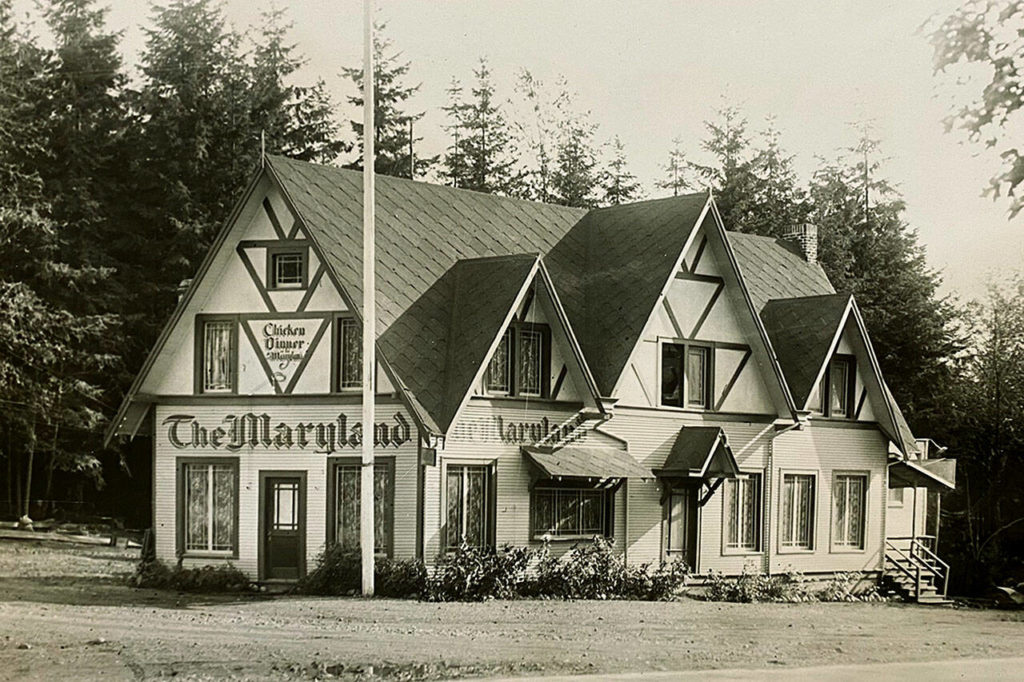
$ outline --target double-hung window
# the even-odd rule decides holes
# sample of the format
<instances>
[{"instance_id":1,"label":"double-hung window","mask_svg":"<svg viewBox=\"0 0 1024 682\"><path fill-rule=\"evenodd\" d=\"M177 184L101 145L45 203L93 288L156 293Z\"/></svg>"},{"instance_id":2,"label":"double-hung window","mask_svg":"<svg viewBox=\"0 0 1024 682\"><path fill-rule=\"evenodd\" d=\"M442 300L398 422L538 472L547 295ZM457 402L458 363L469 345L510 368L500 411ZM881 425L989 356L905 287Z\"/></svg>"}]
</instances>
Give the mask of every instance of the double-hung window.
<instances>
[{"instance_id":1,"label":"double-hung window","mask_svg":"<svg viewBox=\"0 0 1024 682\"><path fill-rule=\"evenodd\" d=\"M532 535L534 539L574 539L597 536L610 536L611 494L607 489L589 488L559 487L539 485L533 489L532 498L533 503L532 512Z\"/></svg>"},{"instance_id":2,"label":"double-hung window","mask_svg":"<svg viewBox=\"0 0 1024 682\"><path fill-rule=\"evenodd\" d=\"M866 492L867 488L867 476L862 474L835 474L833 478L833 511L832 544L835 548L851 550L864 550Z\"/></svg>"},{"instance_id":3,"label":"double-hung window","mask_svg":"<svg viewBox=\"0 0 1024 682\"><path fill-rule=\"evenodd\" d=\"M352 317L339 317L336 321L336 359L335 382L336 390L345 391L359 389L362 384L362 337L361 328L357 320Z\"/></svg>"},{"instance_id":4,"label":"double-hung window","mask_svg":"<svg viewBox=\"0 0 1024 682\"><path fill-rule=\"evenodd\" d=\"M780 521L780 544L782 548L794 550L812 550L814 546L815 508L815 474L783 474L783 479Z\"/></svg>"},{"instance_id":5,"label":"double-hung window","mask_svg":"<svg viewBox=\"0 0 1024 682\"><path fill-rule=\"evenodd\" d=\"M341 461L333 466L333 487L330 534L328 539L347 549L358 551L360 546L360 512L361 464L356 461ZM390 555L393 547L394 493L393 460L377 460L374 465L374 550L376 554Z\"/></svg>"},{"instance_id":6,"label":"double-hung window","mask_svg":"<svg viewBox=\"0 0 1024 682\"><path fill-rule=\"evenodd\" d=\"M179 503L180 549L185 553L204 553L233 555L237 550L238 482L238 462L226 460L195 460L181 462L179 466Z\"/></svg>"},{"instance_id":7,"label":"double-hung window","mask_svg":"<svg viewBox=\"0 0 1024 682\"><path fill-rule=\"evenodd\" d=\"M662 345L661 370L661 382L662 386L661 403L665 405L695 409L712 409L713 384L711 367L712 347L701 345L667 343Z\"/></svg>"},{"instance_id":8,"label":"double-hung window","mask_svg":"<svg viewBox=\"0 0 1024 682\"><path fill-rule=\"evenodd\" d=\"M463 543L471 547L482 548L493 546L492 527L494 516L494 506L493 473L491 465L464 464L448 464L446 468L445 495L445 547L449 550L455 550Z\"/></svg>"},{"instance_id":9,"label":"double-hung window","mask_svg":"<svg viewBox=\"0 0 1024 682\"><path fill-rule=\"evenodd\" d=\"M819 403L813 410L827 417L844 418L849 418L853 416L853 409L855 385L855 359L851 356L837 355L829 363L819 386Z\"/></svg>"},{"instance_id":10,"label":"double-hung window","mask_svg":"<svg viewBox=\"0 0 1024 682\"><path fill-rule=\"evenodd\" d=\"M198 317L197 322L197 344L198 362L197 393L226 393L235 392L237 385L237 348L238 324L234 318L216 318Z\"/></svg>"},{"instance_id":11,"label":"double-hung window","mask_svg":"<svg viewBox=\"0 0 1024 682\"><path fill-rule=\"evenodd\" d=\"M484 374L484 389L488 394L530 397L549 397L550 331L546 325L529 323L513 323L502 336Z\"/></svg>"},{"instance_id":12,"label":"double-hung window","mask_svg":"<svg viewBox=\"0 0 1024 682\"><path fill-rule=\"evenodd\" d=\"M731 479L726 481L724 498L725 512L725 533L724 546L726 550L738 552L759 552L761 548L762 490L761 485L762 477L761 473L752 473L741 479Z\"/></svg>"}]
</instances>

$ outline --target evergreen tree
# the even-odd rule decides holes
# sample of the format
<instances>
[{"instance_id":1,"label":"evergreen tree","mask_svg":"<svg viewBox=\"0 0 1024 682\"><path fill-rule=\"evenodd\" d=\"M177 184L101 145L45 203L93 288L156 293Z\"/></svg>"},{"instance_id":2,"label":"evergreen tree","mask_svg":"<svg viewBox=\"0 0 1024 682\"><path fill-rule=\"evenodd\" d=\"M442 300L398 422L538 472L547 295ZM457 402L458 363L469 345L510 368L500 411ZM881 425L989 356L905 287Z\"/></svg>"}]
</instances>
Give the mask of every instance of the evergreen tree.
<instances>
[{"instance_id":1,"label":"evergreen tree","mask_svg":"<svg viewBox=\"0 0 1024 682\"><path fill-rule=\"evenodd\" d=\"M642 188L635 175L628 170L624 147L619 137L615 136L612 143L612 156L608 163L608 170L603 174L602 185L602 205L609 206L624 204L640 200L643 195Z\"/></svg>"},{"instance_id":2,"label":"evergreen tree","mask_svg":"<svg viewBox=\"0 0 1024 682\"><path fill-rule=\"evenodd\" d=\"M554 203L553 178L557 154L557 140L561 123L566 117L571 101L567 83L563 77L557 81L556 90L552 92L528 70L522 68L517 74L515 89L525 110L514 113L512 117L518 139L518 146L524 155L524 197L547 203Z\"/></svg>"},{"instance_id":3,"label":"evergreen tree","mask_svg":"<svg viewBox=\"0 0 1024 682\"><path fill-rule=\"evenodd\" d=\"M409 86L404 83L411 63L401 61L401 53L389 51L393 43L383 36L387 24L376 24L374 36L374 137L375 169L377 173L399 177L411 178L425 175L437 162L437 157L424 157L415 155L415 145L424 138L414 136L414 124L423 117L424 113L409 114L405 112L406 102L420 90L420 84ZM347 98L350 103L360 109L364 103L362 94L364 73L361 68L344 68L343 74L353 82L359 94ZM350 123L358 141L359 154L349 167L362 169L363 122L354 120Z\"/></svg>"},{"instance_id":4,"label":"evergreen tree","mask_svg":"<svg viewBox=\"0 0 1024 682\"><path fill-rule=\"evenodd\" d=\"M762 147L754 150L753 163L752 194L745 226L746 230L754 234L781 237L793 226L806 222L810 208L806 203L806 192L800 187L793 164L793 156L784 154L780 142L781 134L775 126L774 117L768 117L766 129L761 132Z\"/></svg>"},{"instance_id":5,"label":"evergreen tree","mask_svg":"<svg viewBox=\"0 0 1024 682\"><path fill-rule=\"evenodd\" d=\"M306 61L295 54L295 45L287 43L287 35L294 24L286 20L286 11L282 8L274 8L263 13L263 23L254 46L252 70L253 125L265 133L265 142L268 153L277 153L301 160L325 164L333 162L340 154L351 150L351 146L339 138L339 128L333 114L334 107L322 78L309 87L293 84L292 77Z\"/></svg>"},{"instance_id":6,"label":"evergreen tree","mask_svg":"<svg viewBox=\"0 0 1024 682\"><path fill-rule=\"evenodd\" d=\"M464 99L464 93L462 83L453 77L446 91L448 102L442 109L446 114L448 122L445 126L446 132L451 136L452 144L444 155L442 162L443 167L442 176L452 187L464 187L469 181L469 169L462 141L467 133L466 126L467 106Z\"/></svg>"},{"instance_id":7,"label":"evergreen tree","mask_svg":"<svg viewBox=\"0 0 1024 682\"><path fill-rule=\"evenodd\" d=\"M751 232L753 205L756 195L757 179L747 131L747 121L735 106L725 105L718 112L718 120L704 122L709 135L701 144L702 148L713 156L714 163L706 165L691 163L693 169L706 187L713 187L716 204L727 229L745 232Z\"/></svg>"},{"instance_id":8,"label":"evergreen tree","mask_svg":"<svg viewBox=\"0 0 1024 682\"><path fill-rule=\"evenodd\" d=\"M682 148L682 141L680 137L675 137L672 141L673 146L669 153L669 162L661 168L666 175L654 184L658 189L671 190L673 196L677 196L688 191L693 190L695 186L691 179L691 167Z\"/></svg>"},{"instance_id":9,"label":"evergreen tree","mask_svg":"<svg viewBox=\"0 0 1024 682\"><path fill-rule=\"evenodd\" d=\"M482 58L473 73L476 79L469 102L454 98L456 93L449 92L453 98L446 110L449 114L449 127L459 132L454 150L445 157L445 177L456 178L457 186L481 192L515 196L520 192L522 184L520 176L515 170L515 152L505 116L496 97L490 69L486 60Z\"/></svg>"},{"instance_id":10,"label":"evergreen tree","mask_svg":"<svg viewBox=\"0 0 1024 682\"><path fill-rule=\"evenodd\" d=\"M556 150L556 163L551 176L551 186L554 202L563 205L586 208L596 205L600 179L597 168L597 156L593 145L593 141L597 126L589 120L589 114L569 116L561 125Z\"/></svg>"}]
</instances>

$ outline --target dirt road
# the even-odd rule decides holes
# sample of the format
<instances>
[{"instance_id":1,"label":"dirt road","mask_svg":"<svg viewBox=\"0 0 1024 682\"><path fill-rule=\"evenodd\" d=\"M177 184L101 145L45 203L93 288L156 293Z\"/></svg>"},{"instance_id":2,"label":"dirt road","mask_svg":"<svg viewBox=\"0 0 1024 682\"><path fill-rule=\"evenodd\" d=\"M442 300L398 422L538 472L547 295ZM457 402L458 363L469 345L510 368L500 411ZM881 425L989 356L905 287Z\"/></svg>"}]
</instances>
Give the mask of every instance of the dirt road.
<instances>
[{"instance_id":1,"label":"dirt road","mask_svg":"<svg viewBox=\"0 0 1024 682\"><path fill-rule=\"evenodd\" d=\"M99 549L70 556L60 548L0 545L0 679L147 679L174 675L178 679L302 679L347 678L428 679L445 677L742 668L1019 656L1024 649L1024 614L888 604L734 605L687 600L673 603L603 602L492 602L481 604L435 604L390 600L293 598L199 598L123 587L116 575L132 568L124 552Z\"/></svg>"}]
</instances>

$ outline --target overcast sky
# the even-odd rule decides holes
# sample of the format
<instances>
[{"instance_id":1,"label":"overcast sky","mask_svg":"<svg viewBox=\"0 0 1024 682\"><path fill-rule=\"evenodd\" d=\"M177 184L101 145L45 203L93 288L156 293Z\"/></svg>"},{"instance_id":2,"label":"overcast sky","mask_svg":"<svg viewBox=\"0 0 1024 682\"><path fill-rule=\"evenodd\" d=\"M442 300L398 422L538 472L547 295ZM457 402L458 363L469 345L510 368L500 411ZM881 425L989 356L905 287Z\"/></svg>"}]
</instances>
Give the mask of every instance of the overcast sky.
<instances>
[{"instance_id":1,"label":"overcast sky","mask_svg":"<svg viewBox=\"0 0 1024 682\"><path fill-rule=\"evenodd\" d=\"M947 13L956 0L928 2L874 0L782 2L751 0L650 1L438 0L377 0L378 15L388 23L387 35L412 63L410 81L423 83L413 107L428 113L416 133L425 136L422 152L438 153L447 142L442 133L445 88L453 75L467 82L479 57L488 56L501 95L510 96L514 70L524 66L545 82L563 74L577 93L579 107L591 110L602 140L621 136L632 168L651 193L673 137L682 136L685 148L695 154L704 135L703 124L725 100L739 105L756 131L767 114L775 115L785 149L796 155L797 170L805 180L815 166L815 155L829 156L856 140L849 123L866 118L872 120L888 158L883 172L900 186L908 204L907 218L927 248L929 264L943 273L946 291L964 299L982 295L987 280L1021 268L1024 258L1024 216L1008 222L1005 202L979 196L999 162L992 153L983 154L960 135L944 133L942 121L958 91L932 73L930 44L918 28L933 15ZM302 78L324 77L335 96L343 119L354 113L343 103L354 89L339 73L342 66L359 66L362 47L362 3L357 0L278 0L289 7L299 50L310 60ZM110 19L112 28L125 31L123 47L131 63L144 43L139 25L148 20L149 3L138 0L112 0ZM270 0L226 0L227 14L239 29L255 21ZM980 90L981 83L959 94L961 99Z\"/></svg>"}]
</instances>

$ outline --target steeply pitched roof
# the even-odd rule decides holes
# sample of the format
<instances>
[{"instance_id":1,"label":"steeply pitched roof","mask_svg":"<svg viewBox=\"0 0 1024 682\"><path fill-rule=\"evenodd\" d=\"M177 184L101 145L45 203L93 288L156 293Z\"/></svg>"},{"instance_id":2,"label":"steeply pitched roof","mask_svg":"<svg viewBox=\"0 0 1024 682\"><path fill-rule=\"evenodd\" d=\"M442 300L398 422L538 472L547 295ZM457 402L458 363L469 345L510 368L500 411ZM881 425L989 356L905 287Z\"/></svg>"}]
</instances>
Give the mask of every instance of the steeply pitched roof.
<instances>
[{"instance_id":1,"label":"steeply pitched roof","mask_svg":"<svg viewBox=\"0 0 1024 682\"><path fill-rule=\"evenodd\" d=\"M801 254L797 246L785 240L737 232L727 232L728 237L756 311L761 312L768 301L774 299L812 296L836 293L822 269L817 263L808 263Z\"/></svg>"},{"instance_id":2,"label":"steeply pitched roof","mask_svg":"<svg viewBox=\"0 0 1024 682\"><path fill-rule=\"evenodd\" d=\"M702 478L735 478L739 473L739 469L722 427L712 426L684 426L679 431L663 466L656 471L663 476L679 476L683 477L698 476Z\"/></svg>"},{"instance_id":3,"label":"steeply pitched roof","mask_svg":"<svg viewBox=\"0 0 1024 682\"><path fill-rule=\"evenodd\" d=\"M586 214L544 257L602 395L610 396L673 268L690 233L708 201L706 192L594 210Z\"/></svg>"},{"instance_id":4,"label":"steeply pitched roof","mask_svg":"<svg viewBox=\"0 0 1024 682\"><path fill-rule=\"evenodd\" d=\"M844 319L850 296L841 294L777 299L766 302L761 312L761 316L798 409L804 409L820 370L829 354L840 325Z\"/></svg>"}]
</instances>

